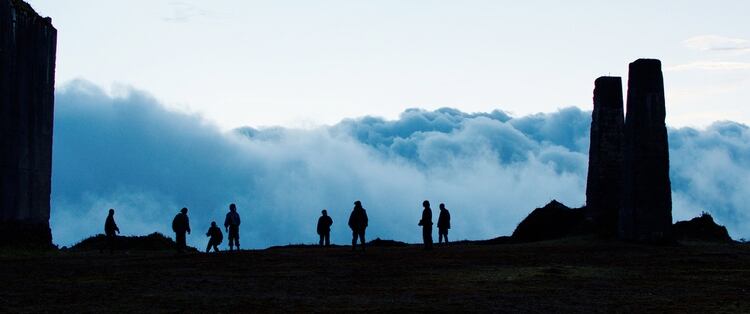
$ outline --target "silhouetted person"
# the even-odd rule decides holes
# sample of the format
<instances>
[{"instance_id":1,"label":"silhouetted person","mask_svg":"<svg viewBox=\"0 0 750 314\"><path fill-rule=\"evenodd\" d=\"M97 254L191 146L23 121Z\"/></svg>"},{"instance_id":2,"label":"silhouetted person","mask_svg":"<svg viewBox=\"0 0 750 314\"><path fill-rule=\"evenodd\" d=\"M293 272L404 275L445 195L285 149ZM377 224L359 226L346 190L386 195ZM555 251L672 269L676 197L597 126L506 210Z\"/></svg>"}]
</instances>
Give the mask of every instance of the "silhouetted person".
<instances>
[{"instance_id":1,"label":"silhouetted person","mask_svg":"<svg viewBox=\"0 0 750 314\"><path fill-rule=\"evenodd\" d=\"M319 243L320 246L330 246L330 227L332 226L333 222L332 218L327 214L327 210L322 210L322 215L319 219L317 225L317 232L320 238Z\"/></svg>"},{"instance_id":2,"label":"silhouetted person","mask_svg":"<svg viewBox=\"0 0 750 314\"><path fill-rule=\"evenodd\" d=\"M218 246L223 240L223 233L217 225L215 221L211 223L211 226L205 236L210 237L210 238L206 248L206 253L210 253L209 252L212 246L215 252L219 252Z\"/></svg>"},{"instance_id":3,"label":"silhouetted person","mask_svg":"<svg viewBox=\"0 0 750 314\"><path fill-rule=\"evenodd\" d=\"M440 211L437 225L439 237L439 243L442 243L443 238L445 239L445 243L448 244L448 229L450 229L450 214L449 212L443 203L439 204Z\"/></svg>"},{"instance_id":4,"label":"silhouetted person","mask_svg":"<svg viewBox=\"0 0 750 314\"><path fill-rule=\"evenodd\" d=\"M368 218L365 210L362 206L360 201L357 201L353 204L355 205L349 218L348 224L351 229L353 233L352 246L352 251L354 251L356 247L357 238L359 238L361 245L363 251L365 251L365 231L368 224Z\"/></svg>"},{"instance_id":5,"label":"silhouetted person","mask_svg":"<svg viewBox=\"0 0 750 314\"><path fill-rule=\"evenodd\" d=\"M172 224L172 228L176 235L176 242L178 254L184 252L186 245L186 233L190 235L191 229L190 231L189 219L187 215L188 209L183 207L180 212L174 218Z\"/></svg>"},{"instance_id":6,"label":"silhouetted person","mask_svg":"<svg viewBox=\"0 0 750 314\"><path fill-rule=\"evenodd\" d=\"M224 224L226 230L228 234L228 242L230 251L232 251L234 246L236 246L237 250L240 250L239 233L239 226L241 222L239 214L237 212L236 206L233 202L229 207L230 211L227 213Z\"/></svg>"},{"instance_id":7,"label":"silhouetted person","mask_svg":"<svg viewBox=\"0 0 750 314\"><path fill-rule=\"evenodd\" d=\"M422 213L422 217L417 225L422 226L423 240L424 244L424 248L428 250L432 248L433 241L432 236L432 224L433 226L432 217L432 213L429 201L425 200L423 203L424 208Z\"/></svg>"},{"instance_id":8,"label":"silhouetted person","mask_svg":"<svg viewBox=\"0 0 750 314\"><path fill-rule=\"evenodd\" d=\"M119 233L120 231L114 220L114 213L115 213L114 209L109 209L108 215L105 221L104 229L106 238L106 245L111 253L113 253L115 246L116 237L116 233Z\"/></svg>"}]
</instances>

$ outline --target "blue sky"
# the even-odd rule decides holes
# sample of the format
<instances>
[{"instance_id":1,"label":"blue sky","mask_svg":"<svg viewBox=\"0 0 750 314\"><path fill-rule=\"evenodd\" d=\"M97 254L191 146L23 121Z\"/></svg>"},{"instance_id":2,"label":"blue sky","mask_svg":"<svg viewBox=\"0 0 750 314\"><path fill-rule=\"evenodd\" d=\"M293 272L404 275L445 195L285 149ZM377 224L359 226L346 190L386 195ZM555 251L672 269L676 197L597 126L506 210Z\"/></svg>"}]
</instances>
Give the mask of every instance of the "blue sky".
<instances>
[{"instance_id":1,"label":"blue sky","mask_svg":"<svg viewBox=\"0 0 750 314\"><path fill-rule=\"evenodd\" d=\"M627 64L639 57L660 58L664 63L669 125L707 127L712 121L729 119L750 123L750 23L745 15L750 11L749 1L564 1L159 1L31 0L31 4L42 14L51 16L59 31L57 81L61 85L75 78L84 78L115 94L131 86L151 92L169 108L202 114L225 130L244 125L309 127L324 124L333 124L347 117L373 115L394 118L407 107L435 109L449 105L468 112L487 112L499 108L521 115L572 106L590 110L593 79L604 74L627 76Z\"/></svg>"}]
</instances>

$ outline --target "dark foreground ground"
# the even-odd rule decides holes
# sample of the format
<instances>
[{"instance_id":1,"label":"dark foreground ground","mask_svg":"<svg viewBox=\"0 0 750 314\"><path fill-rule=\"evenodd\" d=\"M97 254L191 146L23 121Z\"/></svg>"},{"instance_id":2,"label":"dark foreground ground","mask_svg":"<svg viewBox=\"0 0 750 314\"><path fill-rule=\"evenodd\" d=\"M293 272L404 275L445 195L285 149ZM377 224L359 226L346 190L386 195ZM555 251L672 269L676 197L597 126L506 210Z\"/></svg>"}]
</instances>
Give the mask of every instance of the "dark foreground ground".
<instances>
[{"instance_id":1,"label":"dark foreground ground","mask_svg":"<svg viewBox=\"0 0 750 314\"><path fill-rule=\"evenodd\" d=\"M570 240L525 244L481 245L461 244L426 252L417 247L373 247L365 254L353 253L346 247L326 249L310 248L280 248L231 254L192 254L177 256L170 252L122 252L112 255L95 252L62 252L39 254L4 252L0 254L0 312L185 312L392 311L553 312L687 312L698 313L721 312L750 313L750 245L685 244L671 247L654 247L578 238Z\"/></svg>"}]
</instances>

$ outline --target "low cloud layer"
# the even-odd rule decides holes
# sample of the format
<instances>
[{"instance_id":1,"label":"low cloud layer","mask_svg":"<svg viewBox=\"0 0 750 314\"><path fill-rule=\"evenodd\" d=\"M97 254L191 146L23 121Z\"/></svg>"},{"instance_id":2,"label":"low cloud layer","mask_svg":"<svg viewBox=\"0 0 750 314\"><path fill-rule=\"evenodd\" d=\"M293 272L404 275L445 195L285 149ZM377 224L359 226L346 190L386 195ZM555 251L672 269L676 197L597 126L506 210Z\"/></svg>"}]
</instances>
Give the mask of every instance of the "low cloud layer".
<instances>
[{"instance_id":1,"label":"low cloud layer","mask_svg":"<svg viewBox=\"0 0 750 314\"><path fill-rule=\"evenodd\" d=\"M335 125L306 130L279 128L241 128L227 133L197 115L171 112L148 94L133 89L113 98L88 82L76 81L57 91L55 123L52 227L55 244L70 245L85 237L101 232L108 207L117 209L116 218L123 234L144 234L156 231L171 235L170 221L181 207L188 207L193 231L188 243L201 247L206 244L205 232L213 219L221 225L229 203L235 202L242 217L241 236L245 248L318 241L314 227L321 210L327 208L333 219L332 242L344 244L351 240L346 221L354 200L361 200L370 215L368 238L380 237L415 242L420 240L419 220L422 200L429 199L435 206L442 201L452 211L451 239L480 239L510 234L518 222L534 208L556 199L570 206L584 205L590 113L569 107L553 113L513 117L502 111L471 114L448 108L431 111L408 109L395 121L366 117L345 120ZM669 130L675 219L686 219L708 210L737 238L750 236L746 204L750 203L750 129L734 122L719 122L704 130L686 129Z\"/></svg>"}]
</instances>

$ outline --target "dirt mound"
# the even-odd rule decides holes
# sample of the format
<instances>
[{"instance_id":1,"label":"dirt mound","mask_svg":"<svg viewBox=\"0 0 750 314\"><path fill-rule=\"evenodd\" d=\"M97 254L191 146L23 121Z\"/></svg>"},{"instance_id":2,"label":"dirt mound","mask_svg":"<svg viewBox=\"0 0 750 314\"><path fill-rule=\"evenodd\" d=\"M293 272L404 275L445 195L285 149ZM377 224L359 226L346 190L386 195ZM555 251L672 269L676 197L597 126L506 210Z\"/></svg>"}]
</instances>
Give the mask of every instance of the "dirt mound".
<instances>
[{"instance_id":1,"label":"dirt mound","mask_svg":"<svg viewBox=\"0 0 750 314\"><path fill-rule=\"evenodd\" d=\"M696 217L688 221L678 221L673 226L673 234L677 240L695 240L717 242L731 242L732 240L728 233L727 229L723 226L716 224L711 215L705 212L703 212L700 217Z\"/></svg>"},{"instance_id":2,"label":"dirt mound","mask_svg":"<svg viewBox=\"0 0 750 314\"><path fill-rule=\"evenodd\" d=\"M318 244L289 244L285 245L281 245L271 246L267 248L267 250L286 249L303 249L316 248L320 248L322 247ZM336 248L344 246L349 246L347 245L330 244L329 248Z\"/></svg>"},{"instance_id":3,"label":"dirt mound","mask_svg":"<svg viewBox=\"0 0 750 314\"><path fill-rule=\"evenodd\" d=\"M538 208L531 212L516 228L511 237L514 241L525 242L548 240L588 233L591 229L585 218L583 209L578 208L572 209L553 199L550 203L541 208Z\"/></svg>"},{"instance_id":4,"label":"dirt mound","mask_svg":"<svg viewBox=\"0 0 750 314\"><path fill-rule=\"evenodd\" d=\"M116 250L138 250L149 251L170 250L174 250L176 245L172 239L160 233L156 232L145 236L117 236L116 241ZM100 250L106 248L106 237L102 233L83 240L69 248L72 250L84 251L93 250ZM187 251L197 251L197 249L188 246Z\"/></svg>"},{"instance_id":5,"label":"dirt mound","mask_svg":"<svg viewBox=\"0 0 750 314\"><path fill-rule=\"evenodd\" d=\"M457 244L478 245L495 245L508 244L515 243L514 239L509 236L502 236L494 238L485 240L461 240L450 242L453 244Z\"/></svg>"},{"instance_id":6,"label":"dirt mound","mask_svg":"<svg viewBox=\"0 0 750 314\"><path fill-rule=\"evenodd\" d=\"M379 238L374 239L369 242L368 242L367 246L378 247L404 247L408 245L404 242L392 240L383 240Z\"/></svg>"}]
</instances>

